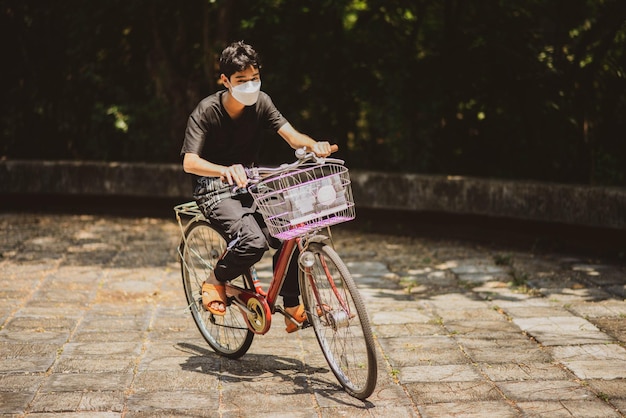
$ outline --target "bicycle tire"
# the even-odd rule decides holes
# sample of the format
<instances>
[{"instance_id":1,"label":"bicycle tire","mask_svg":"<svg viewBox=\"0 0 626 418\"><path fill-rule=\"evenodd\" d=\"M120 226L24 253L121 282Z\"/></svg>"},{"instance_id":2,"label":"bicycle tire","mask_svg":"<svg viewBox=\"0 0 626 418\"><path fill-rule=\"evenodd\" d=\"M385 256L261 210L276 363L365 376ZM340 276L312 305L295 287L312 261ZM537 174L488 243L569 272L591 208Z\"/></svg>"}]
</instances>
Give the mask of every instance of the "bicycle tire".
<instances>
[{"instance_id":1,"label":"bicycle tire","mask_svg":"<svg viewBox=\"0 0 626 418\"><path fill-rule=\"evenodd\" d=\"M253 340L254 333L248 329L246 322L240 309L233 304L227 303L225 316L214 315L204 309L202 305L202 284L209 275L217 262L226 249L227 241L222 233L205 220L194 220L186 228L180 246L180 258L182 281L189 309L196 326L205 340L215 352L225 357L234 359L243 356L248 350ZM250 279L243 276L231 282L245 288L250 288Z\"/></svg>"},{"instance_id":2,"label":"bicycle tire","mask_svg":"<svg viewBox=\"0 0 626 418\"><path fill-rule=\"evenodd\" d=\"M302 296L308 319L314 329L320 347L332 371L340 383L351 396L363 400L370 396L375 389L377 378L377 362L374 341L370 324L364 304L348 268L333 248L326 244L312 242L307 249L314 255L315 262L312 267L300 272L299 276Z\"/></svg>"}]
</instances>

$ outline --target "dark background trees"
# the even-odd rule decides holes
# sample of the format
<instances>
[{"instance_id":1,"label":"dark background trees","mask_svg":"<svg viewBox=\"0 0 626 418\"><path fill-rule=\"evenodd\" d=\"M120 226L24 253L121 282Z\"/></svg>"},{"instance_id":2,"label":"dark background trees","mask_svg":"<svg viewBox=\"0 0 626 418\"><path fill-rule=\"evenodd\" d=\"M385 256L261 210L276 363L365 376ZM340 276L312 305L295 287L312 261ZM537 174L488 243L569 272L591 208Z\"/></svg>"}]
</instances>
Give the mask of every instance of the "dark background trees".
<instances>
[{"instance_id":1,"label":"dark background trees","mask_svg":"<svg viewBox=\"0 0 626 418\"><path fill-rule=\"evenodd\" d=\"M0 0L0 26L3 63L0 67L0 158L70 159L165 162L177 162L187 116L201 98L217 90L216 57L229 41L243 39L253 44L263 57L263 87L295 127L317 138L331 138L341 145L341 154L355 168L626 186L626 2L619 0L209 0L149 0L90 2L75 0ZM263 158L269 163L291 158L283 142L268 140Z\"/></svg>"}]
</instances>

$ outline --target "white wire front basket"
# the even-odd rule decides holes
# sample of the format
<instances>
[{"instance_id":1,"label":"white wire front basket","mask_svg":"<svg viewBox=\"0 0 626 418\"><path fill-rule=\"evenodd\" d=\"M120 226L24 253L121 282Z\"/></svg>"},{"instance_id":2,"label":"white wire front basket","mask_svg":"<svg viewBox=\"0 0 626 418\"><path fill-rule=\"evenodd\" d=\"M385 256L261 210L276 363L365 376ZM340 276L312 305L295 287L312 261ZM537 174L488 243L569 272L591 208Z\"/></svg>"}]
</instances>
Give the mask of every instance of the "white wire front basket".
<instances>
[{"instance_id":1,"label":"white wire front basket","mask_svg":"<svg viewBox=\"0 0 626 418\"><path fill-rule=\"evenodd\" d=\"M299 169L260 181L251 193L268 227L270 234L277 238L286 240L303 235L311 231L355 219L355 211L348 169L340 164L329 163Z\"/></svg>"}]
</instances>

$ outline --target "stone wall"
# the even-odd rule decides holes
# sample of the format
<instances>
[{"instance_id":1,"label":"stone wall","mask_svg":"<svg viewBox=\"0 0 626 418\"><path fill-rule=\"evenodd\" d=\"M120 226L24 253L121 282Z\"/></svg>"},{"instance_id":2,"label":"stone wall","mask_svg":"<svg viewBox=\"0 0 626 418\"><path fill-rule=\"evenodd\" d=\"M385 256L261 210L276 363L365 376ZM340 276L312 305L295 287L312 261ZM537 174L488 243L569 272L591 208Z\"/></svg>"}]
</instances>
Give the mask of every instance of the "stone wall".
<instances>
[{"instance_id":1,"label":"stone wall","mask_svg":"<svg viewBox=\"0 0 626 418\"><path fill-rule=\"evenodd\" d=\"M509 181L493 179L412 174L395 174L353 170L351 174L353 192L357 206L362 208L419 211L488 216L617 229L626 230L626 189L556 184L552 183ZM112 163L72 161L31 161L5 160L0 162L0 195L30 194L100 196L120 196L149 197L178 199L182 202L190 199L191 184L190 179L177 164Z\"/></svg>"}]
</instances>

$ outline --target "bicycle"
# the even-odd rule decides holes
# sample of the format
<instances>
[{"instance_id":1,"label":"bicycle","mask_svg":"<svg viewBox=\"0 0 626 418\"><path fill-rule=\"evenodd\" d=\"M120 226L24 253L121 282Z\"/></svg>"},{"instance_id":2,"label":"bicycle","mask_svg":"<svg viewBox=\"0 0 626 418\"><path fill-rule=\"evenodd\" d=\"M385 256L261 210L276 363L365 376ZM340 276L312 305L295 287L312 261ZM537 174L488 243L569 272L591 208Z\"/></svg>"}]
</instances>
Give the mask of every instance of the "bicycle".
<instances>
[{"instance_id":1,"label":"bicycle","mask_svg":"<svg viewBox=\"0 0 626 418\"><path fill-rule=\"evenodd\" d=\"M226 283L226 312L224 316L210 314L202 305L201 287L216 263L227 250L229 238L203 216L195 201L182 204L174 208L182 236L178 249L184 290L192 317L203 337L217 354L234 359L243 356L249 349L255 335L269 332L273 312L278 312L287 317L301 329L312 327L325 358L338 381L351 396L363 400L373 394L377 378L377 363L374 341L366 309L349 270L333 247L330 226L356 218L348 171L342 160L318 157L302 149L296 151L297 161L277 167L256 167L250 170L248 187L238 192L247 192L251 194L272 235L284 241L268 291L264 290L257 277L254 266L241 277ZM291 259L298 248L300 253L298 278L307 320L300 324L292 318L276 303ZM183 226L182 215L191 219Z\"/></svg>"}]
</instances>

